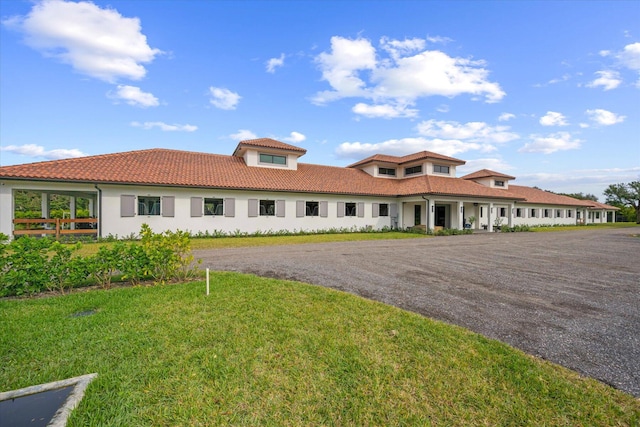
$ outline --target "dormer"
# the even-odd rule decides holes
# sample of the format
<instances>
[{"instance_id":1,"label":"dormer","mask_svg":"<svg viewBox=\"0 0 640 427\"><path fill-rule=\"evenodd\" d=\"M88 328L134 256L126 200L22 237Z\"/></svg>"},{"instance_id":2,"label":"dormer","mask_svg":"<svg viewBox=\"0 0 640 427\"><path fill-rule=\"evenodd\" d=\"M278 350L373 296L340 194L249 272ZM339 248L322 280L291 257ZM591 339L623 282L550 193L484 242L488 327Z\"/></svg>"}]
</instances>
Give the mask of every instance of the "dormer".
<instances>
[{"instance_id":1,"label":"dormer","mask_svg":"<svg viewBox=\"0 0 640 427\"><path fill-rule=\"evenodd\" d=\"M454 177L456 176L456 166L465 164L465 161L431 152L425 151L401 157L396 156L376 154L346 167L360 169L375 177L384 178L408 178L423 175L432 175Z\"/></svg>"},{"instance_id":2,"label":"dormer","mask_svg":"<svg viewBox=\"0 0 640 427\"><path fill-rule=\"evenodd\" d=\"M297 170L297 166L298 158L306 153L306 149L287 144L270 138L257 139L241 141L234 151L233 156L239 157L243 158L247 166L271 168L291 170Z\"/></svg>"},{"instance_id":3,"label":"dormer","mask_svg":"<svg viewBox=\"0 0 640 427\"><path fill-rule=\"evenodd\" d=\"M515 180L516 178L512 176L493 171L486 169L481 170L462 177L464 179L471 180L480 184L491 188L504 189L508 189L510 179L511 180Z\"/></svg>"}]
</instances>

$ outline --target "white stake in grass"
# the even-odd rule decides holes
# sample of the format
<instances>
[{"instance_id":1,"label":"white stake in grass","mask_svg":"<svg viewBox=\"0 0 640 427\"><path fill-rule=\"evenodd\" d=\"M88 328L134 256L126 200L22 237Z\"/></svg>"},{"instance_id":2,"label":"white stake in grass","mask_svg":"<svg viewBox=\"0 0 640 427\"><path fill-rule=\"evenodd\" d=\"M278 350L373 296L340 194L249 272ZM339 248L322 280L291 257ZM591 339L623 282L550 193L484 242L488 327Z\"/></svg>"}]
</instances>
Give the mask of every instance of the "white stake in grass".
<instances>
[{"instance_id":1,"label":"white stake in grass","mask_svg":"<svg viewBox=\"0 0 640 427\"><path fill-rule=\"evenodd\" d=\"M206 268L206 294L208 297L209 293L209 268Z\"/></svg>"}]
</instances>

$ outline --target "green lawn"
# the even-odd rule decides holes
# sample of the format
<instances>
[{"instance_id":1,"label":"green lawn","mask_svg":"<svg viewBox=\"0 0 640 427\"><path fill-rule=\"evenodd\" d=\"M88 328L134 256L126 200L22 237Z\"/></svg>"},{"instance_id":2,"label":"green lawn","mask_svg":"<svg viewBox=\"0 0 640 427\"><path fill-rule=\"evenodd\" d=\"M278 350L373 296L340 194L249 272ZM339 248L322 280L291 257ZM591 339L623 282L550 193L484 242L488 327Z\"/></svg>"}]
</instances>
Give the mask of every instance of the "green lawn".
<instances>
[{"instance_id":1,"label":"green lawn","mask_svg":"<svg viewBox=\"0 0 640 427\"><path fill-rule=\"evenodd\" d=\"M388 306L325 288L234 273L214 273L210 296L205 296L204 282L80 292L60 297L0 301L0 391L8 390L94 372L98 374L68 426L90 426L321 425L350 426L428 425L449 426L485 425L596 426L639 425L640 402L626 394L473 333ZM94 315L76 317L72 314L95 309Z\"/></svg>"},{"instance_id":2,"label":"green lawn","mask_svg":"<svg viewBox=\"0 0 640 427\"><path fill-rule=\"evenodd\" d=\"M541 232L569 231L582 230L596 229L617 228L633 228L640 229L640 225L632 222L620 222L616 223L591 224L587 225L558 226L536 227L532 227L530 231Z\"/></svg>"}]
</instances>

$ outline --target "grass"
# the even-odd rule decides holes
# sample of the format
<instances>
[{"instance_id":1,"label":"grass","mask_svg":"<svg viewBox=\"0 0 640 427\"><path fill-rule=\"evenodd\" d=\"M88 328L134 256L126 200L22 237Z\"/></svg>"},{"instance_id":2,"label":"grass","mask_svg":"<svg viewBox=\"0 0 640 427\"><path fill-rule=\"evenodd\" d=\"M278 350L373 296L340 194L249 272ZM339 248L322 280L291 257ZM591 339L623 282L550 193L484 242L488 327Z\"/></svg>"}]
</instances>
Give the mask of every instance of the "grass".
<instances>
[{"instance_id":1,"label":"grass","mask_svg":"<svg viewBox=\"0 0 640 427\"><path fill-rule=\"evenodd\" d=\"M470 425L539 425L594 426L639 425L640 402L626 394L463 329L438 322L399 309L320 287L233 273L215 273L209 297L204 296L204 282L83 292L60 297L0 301L0 390L9 390L94 372L99 374L70 420L69 426L282 425L325 425L348 426L377 425L463 426ZM94 315L76 317L72 314L95 309Z\"/></svg>"},{"instance_id":2,"label":"grass","mask_svg":"<svg viewBox=\"0 0 640 427\"><path fill-rule=\"evenodd\" d=\"M579 230L599 229L640 227L640 225L632 222L619 222L615 223L606 223L598 224L562 226L551 226L531 227L531 231L540 232L572 231Z\"/></svg>"},{"instance_id":3,"label":"grass","mask_svg":"<svg viewBox=\"0 0 640 427\"><path fill-rule=\"evenodd\" d=\"M241 237L197 238L191 238L191 246L193 250L202 249L215 249L256 246L285 245L312 243L341 242L349 241L420 238L431 237L424 234L409 233L403 232L368 232L366 233L317 234L301 235L281 236ZM85 256L95 254L101 245L109 245L112 243L84 243L78 253Z\"/></svg>"}]
</instances>

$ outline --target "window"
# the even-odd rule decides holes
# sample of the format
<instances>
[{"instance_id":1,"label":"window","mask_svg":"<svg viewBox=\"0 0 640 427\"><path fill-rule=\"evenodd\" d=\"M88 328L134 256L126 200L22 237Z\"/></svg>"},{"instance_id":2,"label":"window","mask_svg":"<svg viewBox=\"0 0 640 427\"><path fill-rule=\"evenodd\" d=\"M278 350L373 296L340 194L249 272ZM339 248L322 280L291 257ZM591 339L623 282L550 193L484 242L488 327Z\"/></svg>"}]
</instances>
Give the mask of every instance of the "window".
<instances>
[{"instance_id":1,"label":"window","mask_svg":"<svg viewBox=\"0 0 640 427\"><path fill-rule=\"evenodd\" d=\"M382 204L379 204L379 216L381 216L385 217L389 216L389 204L384 203L380 203Z\"/></svg>"},{"instance_id":2,"label":"window","mask_svg":"<svg viewBox=\"0 0 640 427\"><path fill-rule=\"evenodd\" d=\"M595 215L595 219L599 220L600 218L600 212L596 212L594 213Z\"/></svg>"},{"instance_id":3,"label":"window","mask_svg":"<svg viewBox=\"0 0 640 427\"><path fill-rule=\"evenodd\" d=\"M550 218L551 216L551 209L544 209L544 218Z\"/></svg>"},{"instance_id":4,"label":"window","mask_svg":"<svg viewBox=\"0 0 640 427\"><path fill-rule=\"evenodd\" d=\"M260 216L274 216L275 214L275 201L273 200L260 200L259 203L259 211Z\"/></svg>"},{"instance_id":5,"label":"window","mask_svg":"<svg viewBox=\"0 0 640 427\"><path fill-rule=\"evenodd\" d=\"M142 196L138 196L138 215L160 215L160 197Z\"/></svg>"},{"instance_id":6,"label":"window","mask_svg":"<svg viewBox=\"0 0 640 427\"><path fill-rule=\"evenodd\" d=\"M502 207L501 206L499 213L500 211L500 217L506 217L506 208Z\"/></svg>"},{"instance_id":7,"label":"window","mask_svg":"<svg viewBox=\"0 0 640 427\"><path fill-rule=\"evenodd\" d=\"M495 180L494 184L495 184L496 187L503 187L505 186L505 182L502 180Z\"/></svg>"},{"instance_id":8,"label":"window","mask_svg":"<svg viewBox=\"0 0 640 427\"><path fill-rule=\"evenodd\" d=\"M433 168L434 173L438 173L449 174L450 170L450 167L448 166L438 165L434 165Z\"/></svg>"},{"instance_id":9,"label":"window","mask_svg":"<svg viewBox=\"0 0 640 427\"><path fill-rule=\"evenodd\" d=\"M562 211L561 209L557 209L556 212L556 213L555 217L558 218L562 217Z\"/></svg>"},{"instance_id":10,"label":"window","mask_svg":"<svg viewBox=\"0 0 640 427\"><path fill-rule=\"evenodd\" d=\"M482 206L480 208L480 217L484 217L484 210Z\"/></svg>"},{"instance_id":11,"label":"window","mask_svg":"<svg viewBox=\"0 0 640 427\"><path fill-rule=\"evenodd\" d=\"M537 217L537 213L535 208L532 208L530 211L530 217L534 218Z\"/></svg>"},{"instance_id":12,"label":"window","mask_svg":"<svg viewBox=\"0 0 640 427\"><path fill-rule=\"evenodd\" d=\"M261 153L260 156L260 163L265 163L282 165L286 165L286 157L284 156L279 155L265 154Z\"/></svg>"},{"instance_id":13,"label":"window","mask_svg":"<svg viewBox=\"0 0 640 427\"><path fill-rule=\"evenodd\" d=\"M567 218L572 218L573 216L573 212L574 211L570 210L565 211L567 212Z\"/></svg>"},{"instance_id":14,"label":"window","mask_svg":"<svg viewBox=\"0 0 640 427\"><path fill-rule=\"evenodd\" d=\"M520 218L523 217L523 209L519 208L516 208L516 217Z\"/></svg>"},{"instance_id":15,"label":"window","mask_svg":"<svg viewBox=\"0 0 640 427\"><path fill-rule=\"evenodd\" d=\"M422 165L418 165L418 166L409 167L405 168L405 176L411 175L414 174L422 173Z\"/></svg>"},{"instance_id":16,"label":"window","mask_svg":"<svg viewBox=\"0 0 640 427\"><path fill-rule=\"evenodd\" d=\"M345 216L351 216L355 217L357 212L356 211L356 203L345 203Z\"/></svg>"},{"instance_id":17,"label":"window","mask_svg":"<svg viewBox=\"0 0 640 427\"><path fill-rule=\"evenodd\" d=\"M219 216L223 215L223 199L213 198L204 198L204 215L213 216Z\"/></svg>"},{"instance_id":18,"label":"window","mask_svg":"<svg viewBox=\"0 0 640 427\"><path fill-rule=\"evenodd\" d=\"M319 216L319 202L307 201L305 204L305 216Z\"/></svg>"},{"instance_id":19,"label":"window","mask_svg":"<svg viewBox=\"0 0 640 427\"><path fill-rule=\"evenodd\" d=\"M378 170L379 175L385 175L392 176L396 176L396 169L392 168L389 168L379 167Z\"/></svg>"}]
</instances>

